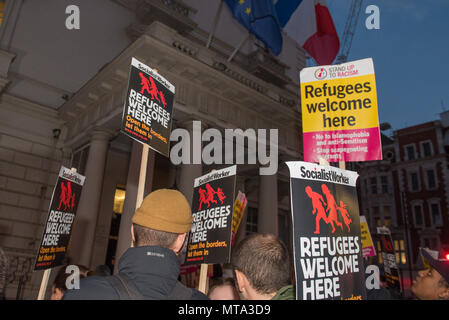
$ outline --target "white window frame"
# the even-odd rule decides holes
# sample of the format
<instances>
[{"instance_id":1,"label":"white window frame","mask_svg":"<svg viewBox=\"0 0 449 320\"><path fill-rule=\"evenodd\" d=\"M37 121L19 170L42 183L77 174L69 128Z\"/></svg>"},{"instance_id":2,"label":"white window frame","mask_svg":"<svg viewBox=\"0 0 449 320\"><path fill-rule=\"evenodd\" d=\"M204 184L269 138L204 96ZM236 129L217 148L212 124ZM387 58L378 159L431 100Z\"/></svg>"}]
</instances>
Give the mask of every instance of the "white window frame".
<instances>
[{"instance_id":1,"label":"white window frame","mask_svg":"<svg viewBox=\"0 0 449 320\"><path fill-rule=\"evenodd\" d=\"M416 145L415 143L411 143L411 144L404 145L404 160L414 160L418 159L418 155ZM409 159L408 156L407 148L409 147L412 146L414 151L415 159Z\"/></svg>"},{"instance_id":2,"label":"white window frame","mask_svg":"<svg viewBox=\"0 0 449 320\"><path fill-rule=\"evenodd\" d=\"M411 192L420 192L422 189L422 185L420 179L419 169L413 169L415 170L410 170L407 172L408 180L408 190ZM413 190L412 177L412 173L416 173L418 178L418 186L417 190Z\"/></svg>"},{"instance_id":3,"label":"white window frame","mask_svg":"<svg viewBox=\"0 0 449 320\"><path fill-rule=\"evenodd\" d=\"M423 168L423 170L425 174L425 178L424 180L426 187L427 190L434 190L438 189L439 185L437 177L436 170L434 167L426 167L428 168ZM435 186L431 187L430 188L428 177L428 171L430 171L430 169L433 173L435 184Z\"/></svg>"},{"instance_id":4,"label":"white window frame","mask_svg":"<svg viewBox=\"0 0 449 320\"><path fill-rule=\"evenodd\" d=\"M423 158L428 157L432 157L434 154L434 150L433 145L431 140L425 140L420 142L421 157ZM426 144L426 143L430 144L430 154L429 156L425 156L424 151L424 144Z\"/></svg>"},{"instance_id":5,"label":"white window frame","mask_svg":"<svg viewBox=\"0 0 449 320\"><path fill-rule=\"evenodd\" d=\"M439 227L443 226L443 218L441 208L441 204L440 199L429 199L428 202L428 206L431 224L434 227ZM432 210L432 206L433 204L437 204L439 209L440 223L435 223Z\"/></svg>"},{"instance_id":6,"label":"white window frame","mask_svg":"<svg viewBox=\"0 0 449 320\"><path fill-rule=\"evenodd\" d=\"M425 226L425 221L424 210L423 201L421 200L416 200L411 202L412 215L413 221L413 225L418 228L424 228ZM420 206L421 208L422 225L418 225L416 222L416 215L415 208L416 206Z\"/></svg>"}]
</instances>

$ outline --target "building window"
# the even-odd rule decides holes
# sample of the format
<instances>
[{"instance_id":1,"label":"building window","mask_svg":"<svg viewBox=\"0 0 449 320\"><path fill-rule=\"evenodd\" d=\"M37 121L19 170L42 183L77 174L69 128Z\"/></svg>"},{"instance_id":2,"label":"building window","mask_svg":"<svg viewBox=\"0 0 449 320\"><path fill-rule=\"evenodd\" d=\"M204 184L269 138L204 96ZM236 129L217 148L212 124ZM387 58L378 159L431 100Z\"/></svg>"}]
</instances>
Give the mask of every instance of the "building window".
<instances>
[{"instance_id":1,"label":"building window","mask_svg":"<svg viewBox=\"0 0 449 320\"><path fill-rule=\"evenodd\" d=\"M248 235L252 233L256 233L257 232L258 218L258 208L248 207L247 217L246 226L246 234Z\"/></svg>"},{"instance_id":2,"label":"building window","mask_svg":"<svg viewBox=\"0 0 449 320\"><path fill-rule=\"evenodd\" d=\"M429 169L425 170L426 175L427 187L430 190L434 189L437 187L436 180L435 171L432 169Z\"/></svg>"},{"instance_id":3,"label":"building window","mask_svg":"<svg viewBox=\"0 0 449 320\"><path fill-rule=\"evenodd\" d=\"M404 240L394 240L394 246L396 262L398 264L406 264L406 255L405 251Z\"/></svg>"},{"instance_id":4,"label":"building window","mask_svg":"<svg viewBox=\"0 0 449 320\"><path fill-rule=\"evenodd\" d=\"M418 172L411 172L409 175L409 181L410 191L411 191L415 192L420 191L419 177Z\"/></svg>"},{"instance_id":5,"label":"building window","mask_svg":"<svg viewBox=\"0 0 449 320\"><path fill-rule=\"evenodd\" d=\"M85 175L85 173L86 165L89 153L90 146L88 145L87 145L77 150L72 154L71 167L77 169L77 173L82 174L80 175Z\"/></svg>"},{"instance_id":6,"label":"building window","mask_svg":"<svg viewBox=\"0 0 449 320\"><path fill-rule=\"evenodd\" d=\"M370 177L370 186L371 194L377 194L377 179L376 177L372 177L371 179Z\"/></svg>"},{"instance_id":7,"label":"building window","mask_svg":"<svg viewBox=\"0 0 449 320\"><path fill-rule=\"evenodd\" d=\"M379 177L381 178L381 189L383 194L386 194L390 191L387 190L389 190L388 185L388 177L384 175L384 176Z\"/></svg>"},{"instance_id":8,"label":"building window","mask_svg":"<svg viewBox=\"0 0 449 320\"><path fill-rule=\"evenodd\" d=\"M390 227L391 225L392 220L391 217L391 207L389 206L384 206L383 210L384 218L384 224L386 227Z\"/></svg>"},{"instance_id":9,"label":"building window","mask_svg":"<svg viewBox=\"0 0 449 320\"><path fill-rule=\"evenodd\" d=\"M415 160L417 158L416 155L415 145L413 144L409 145L406 145L405 148L405 153L406 159L404 160Z\"/></svg>"},{"instance_id":10,"label":"building window","mask_svg":"<svg viewBox=\"0 0 449 320\"><path fill-rule=\"evenodd\" d=\"M424 224L423 212L421 204L416 204L414 205L413 206L413 212L414 222L415 226L423 226Z\"/></svg>"},{"instance_id":11,"label":"building window","mask_svg":"<svg viewBox=\"0 0 449 320\"><path fill-rule=\"evenodd\" d=\"M5 2L6 1L2 0L0 2L0 25L2 24L4 17L4 12Z\"/></svg>"},{"instance_id":12,"label":"building window","mask_svg":"<svg viewBox=\"0 0 449 320\"><path fill-rule=\"evenodd\" d=\"M432 222L433 225L438 226L442 225L442 220L441 215L440 206L439 202L436 202L434 201L430 203L430 210Z\"/></svg>"},{"instance_id":13,"label":"building window","mask_svg":"<svg viewBox=\"0 0 449 320\"><path fill-rule=\"evenodd\" d=\"M421 142L421 148L422 156L425 157L429 157L433 155L433 151L432 144L430 141L423 141L425 142Z\"/></svg>"}]
</instances>

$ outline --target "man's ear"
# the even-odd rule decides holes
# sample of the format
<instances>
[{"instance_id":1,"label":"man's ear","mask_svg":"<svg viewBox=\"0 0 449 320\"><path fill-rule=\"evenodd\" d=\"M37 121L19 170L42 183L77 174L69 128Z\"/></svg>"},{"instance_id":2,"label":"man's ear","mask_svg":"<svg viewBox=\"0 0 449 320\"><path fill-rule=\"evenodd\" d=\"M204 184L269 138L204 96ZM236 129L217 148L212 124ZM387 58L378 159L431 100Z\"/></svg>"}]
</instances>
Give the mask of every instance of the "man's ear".
<instances>
[{"instance_id":1,"label":"man's ear","mask_svg":"<svg viewBox=\"0 0 449 320\"><path fill-rule=\"evenodd\" d=\"M187 233L182 233L184 234L179 234L177 238L173 244L172 246L172 250L177 254L182 250L186 237Z\"/></svg>"},{"instance_id":2,"label":"man's ear","mask_svg":"<svg viewBox=\"0 0 449 320\"><path fill-rule=\"evenodd\" d=\"M241 272L238 270L234 270L236 279L237 288L240 293L244 292L246 289L248 284L248 280L246 276Z\"/></svg>"},{"instance_id":3,"label":"man's ear","mask_svg":"<svg viewBox=\"0 0 449 320\"><path fill-rule=\"evenodd\" d=\"M440 297L438 298L445 300L449 300L449 288L446 288L440 292L438 296Z\"/></svg>"},{"instance_id":4,"label":"man's ear","mask_svg":"<svg viewBox=\"0 0 449 320\"><path fill-rule=\"evenodd\" d=\"M135 241L134 228L132 223L131 226L131 231L132 243L132 247L136 246L135 245Z\"/></svg>"}]
</instances>

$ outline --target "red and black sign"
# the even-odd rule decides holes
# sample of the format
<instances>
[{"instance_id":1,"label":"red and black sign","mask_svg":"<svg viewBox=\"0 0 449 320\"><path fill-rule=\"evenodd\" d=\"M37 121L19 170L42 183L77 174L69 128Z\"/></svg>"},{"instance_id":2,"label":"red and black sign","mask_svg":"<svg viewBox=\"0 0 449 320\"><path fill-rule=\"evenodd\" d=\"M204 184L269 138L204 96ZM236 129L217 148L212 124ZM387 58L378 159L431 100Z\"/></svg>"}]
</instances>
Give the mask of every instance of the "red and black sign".
<instances>
[{"instance_id":1,"label":"red and black sign","mask_svg":"<svg viewBox=\"0 0 449 320\"><path fill-rule=\"evenodd\" d=\"M75 217L85 177L74 172L62 166L54 190L50 204L49 211L42 238L35 264L34 270L40 270L52 268L64 264L64 260L68 247L71 235L73 222Z\"/></svg>"},{"instance_id":2,"label":"red and black sign","mask_svg":"<svg viewBox=\"0 0 449 320\"><path fill-rule=\"evenodd\" d=\"M296 295L298 300L361 300L366 298L365 283L365 274L362 253L359 210L355 185L358 176L356 172L349 171L327 166L320 166L312 163L302 162L286 162L290 170L291 199L293 223L295 268L296 276Z\"/></svg>"},{"instance_id":3,"label":"red and black sign","mask_svg":"<svg viewBox=\"0 0 449 320\"><path fill-rule=\"evenodd\" d=\"M198 264L204 264L225 263L229 262L231 245L233 211L235 182L236 178L236 165L228 168L215 171L196 179L194 183L194 191L192 204L193 222L188 242L185 265Z\"/></svg>"},{"instance_id":4,"label":"red and black sign","mask_svg":"<svg viewBox=\"0 0 449 320\"><path fill-rule=\"evenodd\" d=\"M133 58L130 73L129 85L123 112L121 129L125 134L138 141L147 145L151 148L167 157L169 156L169 148L175 87L156 72L144 64Z\"/></svg>"}]
</instances>

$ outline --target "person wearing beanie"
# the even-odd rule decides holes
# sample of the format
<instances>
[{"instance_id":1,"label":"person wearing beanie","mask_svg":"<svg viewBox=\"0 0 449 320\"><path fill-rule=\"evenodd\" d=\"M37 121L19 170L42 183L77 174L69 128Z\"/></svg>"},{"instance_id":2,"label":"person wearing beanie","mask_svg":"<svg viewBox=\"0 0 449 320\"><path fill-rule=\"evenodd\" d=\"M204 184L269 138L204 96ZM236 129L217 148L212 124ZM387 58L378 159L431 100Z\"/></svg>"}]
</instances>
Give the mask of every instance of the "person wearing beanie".
<instances>
[{"instance_id":1,"label":"person wearing beanie","mask_svg":"<svg viewBox=\"0 0 449 320\"><path fill-rule=\"evenodd\" d=\"M191 228L193 220L190 206L183 194L176 190L162 189L153 192L145 197L141 205L136 211L132 219L131 231L133 246L125 251L118 262L118 274L111 276L91 276L80 281L78 290L68 290L62 300L141 300L145 299L158 300L207 300L207 296L197 290L185 287L178 279L180 268L180 263L177 256L182 250L185 244L187 235Z\"/></svg>"}]
</instances>

